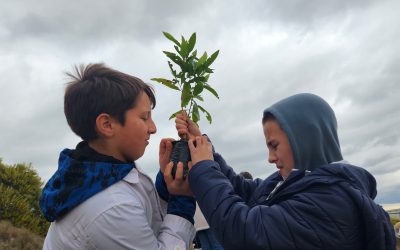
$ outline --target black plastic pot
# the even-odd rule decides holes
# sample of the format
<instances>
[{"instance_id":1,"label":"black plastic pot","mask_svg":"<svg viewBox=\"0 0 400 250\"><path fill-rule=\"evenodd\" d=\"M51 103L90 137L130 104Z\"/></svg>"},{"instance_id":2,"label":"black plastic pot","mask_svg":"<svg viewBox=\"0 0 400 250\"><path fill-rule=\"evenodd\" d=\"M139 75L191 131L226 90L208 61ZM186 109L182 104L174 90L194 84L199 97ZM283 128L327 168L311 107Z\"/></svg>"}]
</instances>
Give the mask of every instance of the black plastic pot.
<instances>
[{"instance_id":1,"label":"black plastic pot","mask_svg":"<svg viewBox=\"0 0 400 250\"><path fill-rule=\"evenodd\" d=\"M189 170L188 166L188 162L191 161L190 151L188 145L188 140L184 139L180 139L182 140L172 142L173 146L173 150L171 155L171 159L170 159L174 164L172 171L172 175L175 179L175 175L178 162L182 162L184 166L183 170L183 174L184 178L186 178Z\"/></svg>"}]
</instances>

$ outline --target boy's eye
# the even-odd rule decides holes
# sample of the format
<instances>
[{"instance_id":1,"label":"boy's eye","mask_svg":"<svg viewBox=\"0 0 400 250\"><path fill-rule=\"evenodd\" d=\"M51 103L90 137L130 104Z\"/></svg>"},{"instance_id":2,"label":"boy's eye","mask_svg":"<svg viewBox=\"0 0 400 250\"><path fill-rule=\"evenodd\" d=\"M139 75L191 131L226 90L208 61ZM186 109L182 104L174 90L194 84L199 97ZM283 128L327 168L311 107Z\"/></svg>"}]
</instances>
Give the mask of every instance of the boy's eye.
<instances>
[{"instance_id":1,"label":"boy's eye","mask_svg":"<svg viewBox=\"0 0 400 250\"><path fill-rule=\"evenodd\" d=\"M279 144L270 144L271 149L276 150L278 145Z\"/></svg>"},{"instance_id":2,"label":"boy's eye","mask_svg":"<svg viewBox=\"0 0 400 250\"><path fill-rule=\"evenodd\" d=\"M275 150L277 149L278 145L278 143L274 142L269 142L268 144L267 142L268 148Z\"/></svg>"}]
</instances>

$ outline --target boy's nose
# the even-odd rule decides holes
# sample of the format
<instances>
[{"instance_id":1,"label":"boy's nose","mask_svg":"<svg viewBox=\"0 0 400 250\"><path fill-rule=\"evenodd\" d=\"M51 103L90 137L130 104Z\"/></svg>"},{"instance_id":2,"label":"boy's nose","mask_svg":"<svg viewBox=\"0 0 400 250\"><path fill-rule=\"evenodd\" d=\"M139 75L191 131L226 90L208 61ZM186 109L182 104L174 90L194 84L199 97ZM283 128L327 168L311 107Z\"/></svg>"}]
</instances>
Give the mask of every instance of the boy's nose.
<instances>
[{"instance_id":1,"label":"boy's nose","mask_svg":"<svg viewBox=\"0 0 400 250\"><path fill-rule=\"evenodd\" d=\"M156 126L153 120L151 120L151 123L149 127L149 133L151 134L155 134L157 130Z\"/></svg>"},{"instance_id":2,"label":"boy's nose","mask_svg":"<svg viewBox=\"0 0 400 250\"><path fill-rule=\"evenodd\" d=\"M268 157L268 162L271 163L271 164L276 162L277 158L274 153L269 152Z\"/></svg>"}]
</instances>

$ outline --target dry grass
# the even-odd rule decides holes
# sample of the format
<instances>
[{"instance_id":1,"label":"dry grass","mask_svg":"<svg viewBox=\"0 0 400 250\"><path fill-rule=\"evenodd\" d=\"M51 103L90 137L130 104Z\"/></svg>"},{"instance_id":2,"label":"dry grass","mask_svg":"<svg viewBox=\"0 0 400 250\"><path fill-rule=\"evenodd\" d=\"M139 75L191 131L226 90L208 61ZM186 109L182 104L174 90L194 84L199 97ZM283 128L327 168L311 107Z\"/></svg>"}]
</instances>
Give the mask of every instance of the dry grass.
<instances>
[{"instance_id":1,"label":"dry grass","mask_svg":"<svg viewBox=\"0 0 400 250\"><path fill-rule=\"evenodd\" d=\"M31 250L42 249L44 239L41 237L28 231L28 230L15 227L8 221L0 221L0 250ZM397 237L397 250L400 250L400 239Z\"/></svg>"},{"instance_id":2,"label":"dry grass","mask_svg":"<svg viewBox=\"0 0 400 250\"><path fill-rule=\"evenodd\" d=\"M397 250L400 250L400 240L398 237L397 240Z\"/></svg>"},{"instance_id":3,"label":"dry grass","mask_svg":"<svg viewBox=\"0 0 400 250\"><path fill-rule=\"evenodd\" d=\"M32 233L26 229L14 227L10 222L6 221L0 221L0 250L31 250L42 249L44 239L41 237Z\"/></svg>"}]
</instances>

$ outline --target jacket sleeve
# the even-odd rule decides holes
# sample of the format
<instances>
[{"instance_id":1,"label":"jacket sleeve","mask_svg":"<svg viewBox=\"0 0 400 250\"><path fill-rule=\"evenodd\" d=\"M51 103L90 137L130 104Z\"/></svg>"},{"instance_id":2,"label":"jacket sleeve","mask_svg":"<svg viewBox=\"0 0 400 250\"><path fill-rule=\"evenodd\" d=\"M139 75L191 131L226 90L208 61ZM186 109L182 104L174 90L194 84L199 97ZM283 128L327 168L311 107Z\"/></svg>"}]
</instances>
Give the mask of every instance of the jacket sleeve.
<instances>
[{"instance_id":1,"label":"jacket sleeve","mask_svg":"<svg viewBox=\"0 0 400 250\"><path fill-rule=\"evenodd\" d=\"M297 246L308 246L301 249L317 249L319 245L320 240L312 228L306 222L301 220L301 217L295 218L292 213L288 213L289 205L284 203L272 206L260 205L249 207L240 196L236 194L234 187L231 182L218 169L218 165L213 161L208 160L200 162L193 166L189 174L189 180L192 191L203 213L208 220L211 228L226 249L296 249ZM311 208L307 205L299 204L297 211L306 211ZM295 238L300 239L306 239L305 242L296 242ZM284 210L283 206L287 206Z\"/></svg>"},{"instance_id":2,"label":"jacket sleeve","mask_svg":"<svg viewBox=\"0 0 400 250\"><path fill-rule=\"evenodd\" d=\"M145 208L139 205L125 204L121 204L110 209L98 216L88 229L88 237L91 247L98 249L188 249L194 237L195 233L193 225L187 220L179 216L168 214L165 216L158 232L153 231L149 221L147 222Z\"/></svg>"},{"instance_id":3,"label":"jacket sleeve","mask_svg":"<svg viewBox=\"0 0 400 250\"><path fill-rule=\"evenodd\" d=\"M220 154L216 153L214 153L214 161L217 162L221 172L227 177L234 189L235 193L241 197L246 203L248 202L251 196L251 195L254 191L262 182L260 179L250 180L245 179L245 178L240 175L236 174L232 167L229 166Z\"/></svg>"}]
</instances>

